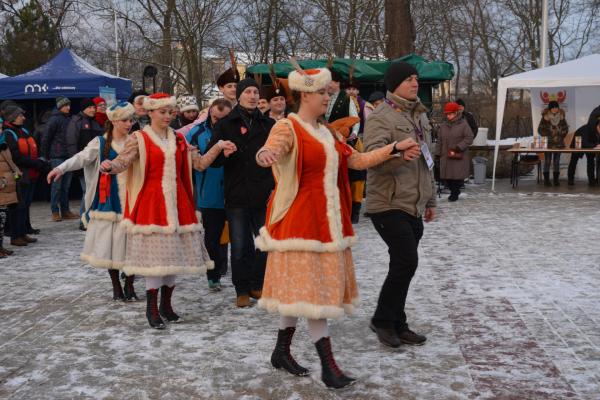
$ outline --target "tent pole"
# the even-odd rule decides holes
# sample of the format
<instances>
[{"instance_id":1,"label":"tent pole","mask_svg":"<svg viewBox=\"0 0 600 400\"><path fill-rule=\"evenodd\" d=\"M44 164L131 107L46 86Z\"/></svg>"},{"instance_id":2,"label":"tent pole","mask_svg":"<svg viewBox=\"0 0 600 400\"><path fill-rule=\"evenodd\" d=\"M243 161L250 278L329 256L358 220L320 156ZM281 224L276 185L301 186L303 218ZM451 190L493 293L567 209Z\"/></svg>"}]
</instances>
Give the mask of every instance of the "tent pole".
<instances>
[{"instance_id":1,"label":"tent pole","mask_svg":"<svg viewBox=\"0 0 600 400\"><path fill-rule=\"evenodd\" d=\"M541 30L540 59L540 63L539 68L545 68L547 63L548 45L548 0L542 0L542 19Z\"/></svg>"}]
</instances>

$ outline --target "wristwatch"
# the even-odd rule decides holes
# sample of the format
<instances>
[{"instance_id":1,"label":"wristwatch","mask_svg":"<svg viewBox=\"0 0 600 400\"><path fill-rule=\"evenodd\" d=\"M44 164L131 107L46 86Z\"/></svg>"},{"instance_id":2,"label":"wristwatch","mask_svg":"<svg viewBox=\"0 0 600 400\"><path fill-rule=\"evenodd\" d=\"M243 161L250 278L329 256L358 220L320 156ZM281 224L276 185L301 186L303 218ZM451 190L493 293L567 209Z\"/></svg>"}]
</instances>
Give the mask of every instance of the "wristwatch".
<instances>
[{"instance_id":1,"label":"wristwatch","mask_svg":"<svg viewBox=\"0 0 600 400\"><path fill-rule=\"evenodd\" d=\"M396 145L397 145L398 142L394 142L393 146L393 150L390 153L390 155L400 155L402 158L404 155L404 151L402 150L397 149Z\"/></svg>"}]
</instances>

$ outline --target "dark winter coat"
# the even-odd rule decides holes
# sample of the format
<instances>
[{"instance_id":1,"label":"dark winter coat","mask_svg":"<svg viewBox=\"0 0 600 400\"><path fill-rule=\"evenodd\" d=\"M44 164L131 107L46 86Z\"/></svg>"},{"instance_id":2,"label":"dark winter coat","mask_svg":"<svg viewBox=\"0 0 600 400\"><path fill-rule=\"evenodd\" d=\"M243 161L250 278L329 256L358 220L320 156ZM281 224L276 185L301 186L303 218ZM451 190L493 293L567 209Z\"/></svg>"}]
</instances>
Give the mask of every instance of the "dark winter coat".
<instances>
[{"instance_id":1,"label":"dark winter coat","mask_svg":"<svg viewBox=\"0 0 600 400\"><path fill-rule=\"evenodd\" d=\"M463 111L462 115L468 124L474 135L477 135L478 129L478 125L473 114L472 113L467 111Z\"/></svg>"},{"instance_id":2,"label":"dark winter coat","mask_svg":"<svg viewBox=\"0 0 600 400\"><path fill-rule=\"evenodd\" d=\"M66 138L66 144L68 156L71 157L85 148L89 142L97 136L101 136L104 132L100 124L96 121L95 117L89 117L81 112L71 118L67 127Z\"/></svg>"},{"instance_id":3,"label":"dark winter coat","mask_svg":"<svg viewBox=\"0 0 600 400\"><path fill-rule=\"evenodd\" d=\"M545 109L542 113L542 118L538 127L538 133L543 137L548 137L548 148L553 149L561 149L565 147L565 138L568 132L568 125L565 119L565 111L559 108L559 121L556 125L551 122L551 110Z\"/></svg>"},{"instance_id":4,"label":"dark winter coat","mask_svg":"<svg viewBox=\"0 0 600 400\"><path fill-rule=\"evenodd\" d=\"M441 179L458 180L463 180L469 177L470 173L470 159L468 155L468 147L472 144L474 137L472 130L465 118L460 118L454 122L446 121L440 124L438 132L440 163L440 175ZM452 159L448 158L448 150L457 150L463 153L463 159Z\"/></svg>"},{"instance_id":5,"label":"dark winter coat","mask_svg":"<svg viewBox=\"0 0 600 400\"><path fill-rule=\"evenodd\" d=\"M585 126L586 128L582 134L582 148L593 148L600 144L600 134L598 133L596 128L598 119L600 119L600 106L597 106L591 113L589 117L588 122Z\"/></svg>"},{"instance_id":6,"label":"dark winter coat","mask_svg":"<svg viewBox=\"0 0 600 400\"><path fill-rule=\"evenodd\" d=\"M256 153L265 144L271 128L275 121L265 116L257 109L250 114L237 105L227 117L219 121L214 127L212 137L208 147L209 149L220 140L229 140L237 145L237 151L227 158L221 153L211 167L224 167L224 185L225 207L232 208L265 207L270 194L274 187L274 181L271 169L258 166L255 159Z\"/></svg>"},{"instance_id":7,"label":"dark winter coat","mask_svg":"<svg viewBox=\"0 0 600 400\"><path fill-rule=\"evenodd\" d=\"M21 183L29 183L33 180L37 179L39 173L44 171L46 167L46 163L39 159L36 154L37 150L36 146L31 147L31 146L22 144L22 148L20 150L19 141L21 139L26 139L30 137L28 131L22 127L5 123L4 122L2 135L10 151L13 162L19 167L22 173L22 176L20 180Z\"/></svg>"},{"instance_id":8,"label":"dark winter coat","mask_svg":"<svg viewBox=\"0 0 600 400\"><path fill-rule=\"evenodd\" d=\"M64 159L69 158L69 155L67 147L66 134L70 116L61 112L58 109L54 109L47 125L46 130L43 134L41 140L41 156L48 160L53 158Z\"/></svg>"}]
</instances>

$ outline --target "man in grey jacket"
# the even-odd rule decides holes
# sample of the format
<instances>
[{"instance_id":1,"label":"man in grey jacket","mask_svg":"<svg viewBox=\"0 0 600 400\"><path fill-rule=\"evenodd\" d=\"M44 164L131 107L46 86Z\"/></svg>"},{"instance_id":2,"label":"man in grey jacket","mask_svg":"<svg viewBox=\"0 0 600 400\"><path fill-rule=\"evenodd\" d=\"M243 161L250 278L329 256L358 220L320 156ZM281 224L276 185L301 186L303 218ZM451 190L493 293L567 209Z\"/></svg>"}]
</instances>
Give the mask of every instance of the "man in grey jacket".
<instances>
[{"instance_id":1,"label":"man in grey jacket","mask_svg":"<svg viewBox=\"0 0 600 400\"><path fill-rule=\"evenodd\" d=\"M398 62L390 65L384 77L387 93L385 101L374 110L367 120L364 135L365 151L371 151L393 142L411 138L418 142L421 148L421 157L407 162L403 157L395 158L367 171L367 215L371 218L375 228L387 245L390 256L389 271L380 293L378 304L370 325L382 343L391 347L398 347L402 344L423 345L427 338L410 330L404 309L409 286L418 266L418 245L423 233L423 221L430 222L435 218L435 185L432 171L433 167L431 137L431 127L423 106L418 97L418 71L408 63Z\"/></svg>"}]
</instances>

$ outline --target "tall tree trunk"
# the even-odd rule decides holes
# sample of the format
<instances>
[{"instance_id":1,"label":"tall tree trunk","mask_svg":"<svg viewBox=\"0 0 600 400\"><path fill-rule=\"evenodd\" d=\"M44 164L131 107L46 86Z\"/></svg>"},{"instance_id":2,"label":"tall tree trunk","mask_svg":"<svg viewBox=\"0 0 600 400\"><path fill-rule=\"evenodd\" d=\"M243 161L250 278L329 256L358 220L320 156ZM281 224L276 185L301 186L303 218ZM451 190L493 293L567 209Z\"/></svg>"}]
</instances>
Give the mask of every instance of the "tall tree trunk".
<instances>
[{"instance_id":1,"label":"tall tree trunk","mask_svg":"<svg viewBox=\"0 0 600 400\"><path fill-rule=\"evenodd\" d=\"M175 0L167 0L167 6L163 18L163 25L162 30L163 38L160 53L161 62L160 73L160 89L162 92L171 93L173 89L173 85L171 75L171 71L168 66L172 65L172 26L173 14L175 7Z\"/></svg>"},{"instance_id":2,"label":"tall tree trunk","mask_svg":"<svg viewBox=\"0 0 600 400\"><path fill-rule=\"evenodd\" d=\"M386 57L389 59L397 58L411 53L415 51L414 43L416 38L415 29L410 9L411 0L385 0L385 9L384 18L386 38Z\"/></svg>"}]
</instances>

